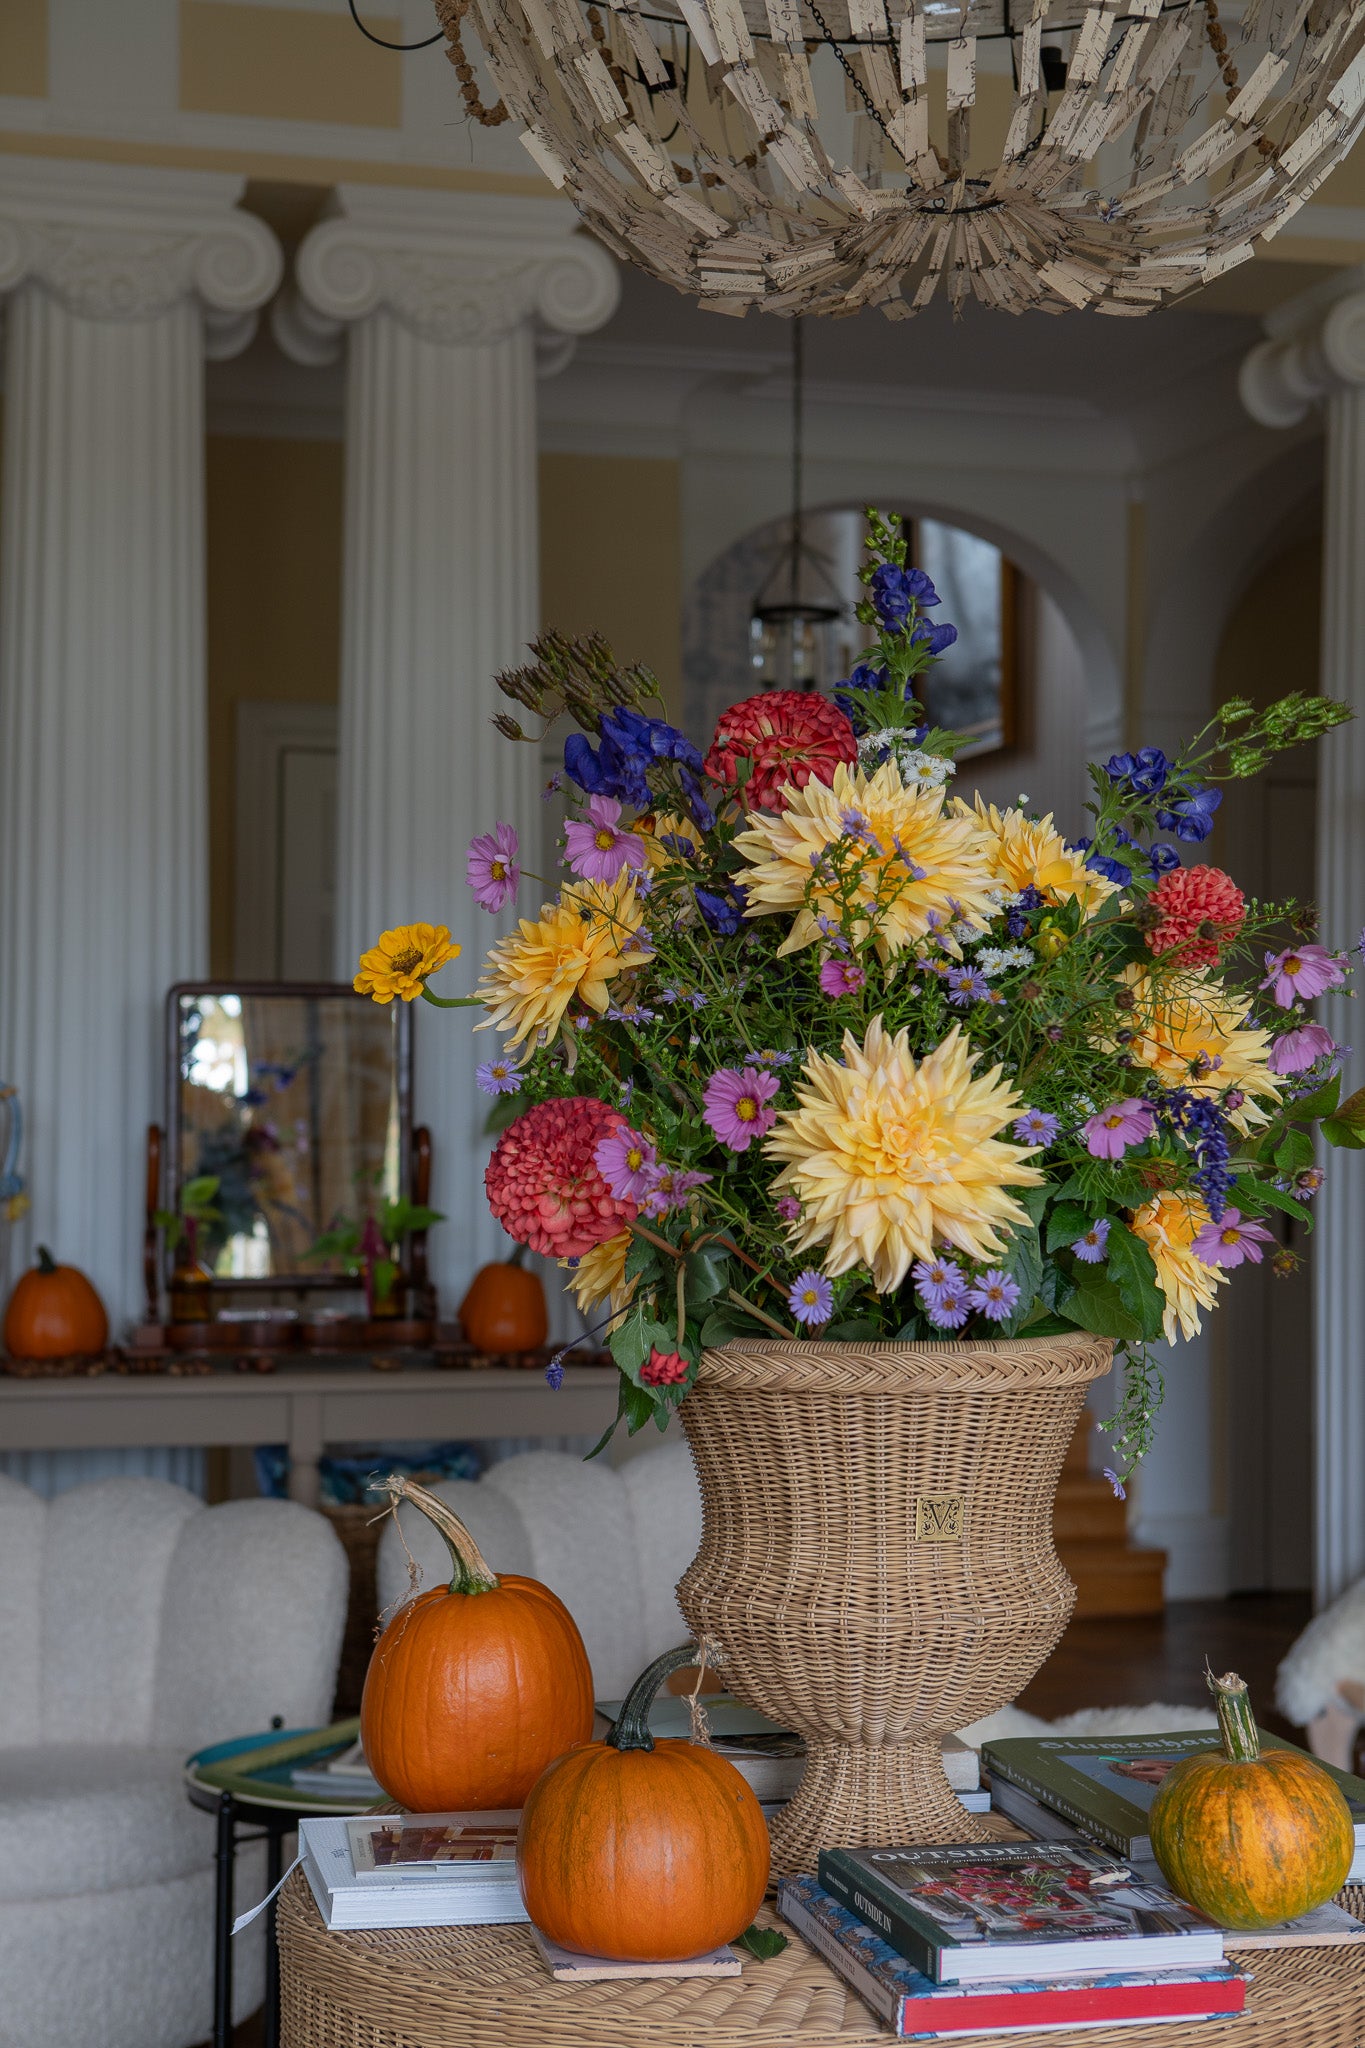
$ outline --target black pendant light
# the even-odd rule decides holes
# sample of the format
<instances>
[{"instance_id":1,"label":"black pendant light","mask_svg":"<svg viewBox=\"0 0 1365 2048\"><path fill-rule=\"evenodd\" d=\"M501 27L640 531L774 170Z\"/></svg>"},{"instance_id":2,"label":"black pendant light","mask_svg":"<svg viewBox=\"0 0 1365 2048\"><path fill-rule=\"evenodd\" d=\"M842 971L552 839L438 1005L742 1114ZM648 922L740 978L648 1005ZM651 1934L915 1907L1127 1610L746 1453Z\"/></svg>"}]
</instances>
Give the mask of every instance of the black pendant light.
<instances>
[{"instance_id":1,"label":"black pendant light","mask_svg":"<svg viewBox=\"0 0 1365 2048\"><path fill-rule=\"evenodd\" d=\"M775 559L753 601L750 630L752 666L766 688L820 689L833 681L834 627L849 611L832 578L829 557L807 543L803 516L804 340L802 319L792 318L792 508L787 538L775 549Z\"/></svg>"}]
</instances>

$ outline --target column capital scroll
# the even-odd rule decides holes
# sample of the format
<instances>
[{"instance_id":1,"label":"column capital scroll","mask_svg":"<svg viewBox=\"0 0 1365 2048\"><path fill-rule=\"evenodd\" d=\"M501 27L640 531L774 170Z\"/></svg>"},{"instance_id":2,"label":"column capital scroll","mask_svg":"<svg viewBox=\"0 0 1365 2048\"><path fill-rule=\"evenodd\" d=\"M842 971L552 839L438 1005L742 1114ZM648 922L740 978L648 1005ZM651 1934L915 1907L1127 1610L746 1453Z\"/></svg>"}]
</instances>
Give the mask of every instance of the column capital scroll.
<instances>
[{"instance_id":1,"label":"column capital scroll","mask_svg":"<svg viewBox=\"0 0 1365 2048\"><path fill-rule=\"evenodd\" d=\"M1339 392L1365 385L1365 266L1339 273L1273 311L1264 323L1266 338L1249 352L1239 372L1239 392L1248 411L1262 425L1281 429L1299 424L1317 404Z\"/></svg>"}]
</instances>

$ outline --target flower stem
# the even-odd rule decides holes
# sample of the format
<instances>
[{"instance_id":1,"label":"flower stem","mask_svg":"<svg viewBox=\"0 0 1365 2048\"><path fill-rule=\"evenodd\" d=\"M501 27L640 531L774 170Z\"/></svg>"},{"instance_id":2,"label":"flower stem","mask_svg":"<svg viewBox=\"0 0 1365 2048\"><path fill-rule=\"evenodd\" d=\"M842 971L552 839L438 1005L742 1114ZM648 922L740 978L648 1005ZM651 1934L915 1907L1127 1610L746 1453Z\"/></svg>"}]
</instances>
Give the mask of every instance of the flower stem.
<instances>
[{"instance_id":1,"label":"flower stem","mask_svg":"<svg viewBox=\"0 0 1365 2048\"><path fill-rule=\"evenodd\" d=\"M435 995L424 985L421 991L422 999L433 1006L445 1008L470 1007L482 1007L482 999L477 996L447 999Z\"/></svg>"}]
</instances>

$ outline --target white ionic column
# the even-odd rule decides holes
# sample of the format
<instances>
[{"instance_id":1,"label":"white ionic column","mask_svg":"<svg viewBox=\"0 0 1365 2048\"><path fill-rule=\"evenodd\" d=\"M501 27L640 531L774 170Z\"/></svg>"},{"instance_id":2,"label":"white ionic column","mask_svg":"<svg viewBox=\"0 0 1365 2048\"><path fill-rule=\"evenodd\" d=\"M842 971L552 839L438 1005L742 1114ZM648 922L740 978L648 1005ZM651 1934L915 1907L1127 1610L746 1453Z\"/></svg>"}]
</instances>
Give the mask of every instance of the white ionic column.
<instances>
[{"instance_id":1,"label":"white ionic column","mask_svg":"<svg viewBox=\"0 0 1365 2048\"><path fill-rule=\"evenodd\" d=\"M0 505L0 1076L17 1086L26 1111L26 1173L33 1203L20 1254L39 1241L88 1272L107 1303L115 1333L140 1304L144 1128L163 1117L166 988L207 968L203 435L203 355L243 347L280 273L279 249L269 229L236 209L240 178L0 156L0 288L6 303L3 499Z\"/></svg>"},{"instance_id":2,"label":"white ionic column","mask_svg":"<svg viewBox=\"0 0 1365 2048\"><path fill-rule=\"evenodd\" d=\"M1352 949L1365 923L1365 514L1365 269L1341 275L1280 309L1265 323L1269 338L1248 356L1240 376L1243 401L1262 425L1294 426L1320 401L1326 416L1321 684L1322 694L1351 704L1355 719L1332 733L1319 752L1317 891L1323 943ZM1312 1252L1315 1314L1315 1592L1319 1603L1332 1599L1365 1572L1365 1153L1328 1150L1322 1160L1328 1176L1318 1200ZM1321 1019L1339 1042L1355 1046L1345 1086L1357 1086L1365 1067L1365 1016L1360 1003L1337 991L1322 1001Z\"/></svg>"},{"instance_id":3,"label":"white ionic column","mask_svg":"<svg viewBox=\"0 0 1365 2048\"><path fill-rule=\"evenodd\" d=\"M560 201L339 187L332 217L310 232L298 254L296 290L276 308L276 337L300 361L324 361L348 329L337 975L350 979L360 953L387 927L415 920L448 923L465 950L437 985L445 995L471 991L485 949L507 924L479 910L463 879L468 839L503 818L518 825L528 865L540 867L539 749L500 738L490 721L502 703L492 677L520 660L539 623L534 324L567 337L592 330L611 314L620 288L613 260L576 229L572 210ZM493 1052L492 1034L473 1035L474 1012L439 1013L417 1004L415 1113L433 1129L433 1202L449 1219L431 1236L432 1269L450 1314L473 1268L507 1244L487 1214L482 1189L487 1101L474 1087L474 1067ZM523 884L522 913L542 900L538 884Z\"/></svg>"}]
</instances>

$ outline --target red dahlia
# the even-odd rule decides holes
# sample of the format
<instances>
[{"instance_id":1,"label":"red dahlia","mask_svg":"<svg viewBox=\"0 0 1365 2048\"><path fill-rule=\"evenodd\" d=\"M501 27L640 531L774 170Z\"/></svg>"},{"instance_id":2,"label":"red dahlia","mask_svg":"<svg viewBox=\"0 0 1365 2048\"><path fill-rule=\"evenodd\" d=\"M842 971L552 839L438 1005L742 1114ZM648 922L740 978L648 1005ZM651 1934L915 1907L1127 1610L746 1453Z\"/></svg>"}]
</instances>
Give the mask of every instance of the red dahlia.
<instances>
[{"instance_id":1,"label":"red dahlia","mask_svg":"<svg viewBox=\"0 0 1365 2048\"><path fill-rule=\"evenodd\" d=\"M739 759L748 756L753 768L743 796L747 806L781 810L781 791L788 782L802 789L812 778L830 784L837 764L856 761L856 741L851 722L839 708L817 693L788 690L759 694L734 705L722 714L703 767L712 781L736 785Z\"/></svg>"},{"instance_id":2,"label":"red dahlia","mask_svg":"<svg viewBox=\"0 0 1365 2048\"><path fill-rule=\"evenodd\" d=\"M490 1211L514 1239L541 1254L559 1258L580 1257L633 1222L639 1206L613 1197L593 1157L598 1143L627 1122L621 1114L595 1098L573 1097L548 1100L532 1107L504 1132L490 1158L484 1175Z\"/></svg>"},{"instance_id":3,"label":"red dahlia","mask_svg":"<svg viewBox=\"0 0 1365 2048\"><path fill-rule=\"evenodd\" d=\"M1148 909L1157 913L1160 920L1146 933L1146 944L1155 955L1174 954L1180 965L1192 968L1216 966L1221 948L1236 936L1246 915L1245 897L1226 872L1209 865L1175 868L1163 876L1148 898Z\"/></svg>"}]
</instances>

